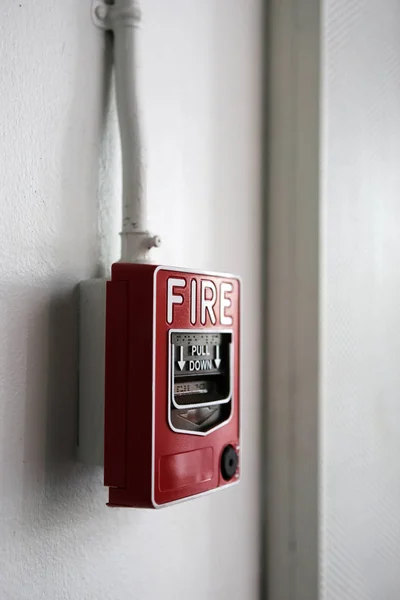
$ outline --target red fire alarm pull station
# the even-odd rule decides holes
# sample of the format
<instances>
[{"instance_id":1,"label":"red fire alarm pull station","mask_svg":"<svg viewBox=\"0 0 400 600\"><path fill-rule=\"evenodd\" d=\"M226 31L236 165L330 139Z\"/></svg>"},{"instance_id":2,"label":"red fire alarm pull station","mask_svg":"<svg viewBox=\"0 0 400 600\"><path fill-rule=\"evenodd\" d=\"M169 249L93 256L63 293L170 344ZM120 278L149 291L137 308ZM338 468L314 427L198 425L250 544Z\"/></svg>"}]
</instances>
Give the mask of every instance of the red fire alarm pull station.
<instances>
[{"instance_id":1,"label":"red fire alarm pull station","mask_svg":"<svg viewBox=\"0 0 400 600\"><path fill-rule=\"evenodd\" d=\"M121 260L112 266L110 280L95 279L82 282L80 289L79 424L79 458L86 464L100 465L104 455L104 480L109 489L109 506L142 507L159 507L234 485L240 480L240 283L234 276L189 271L153 265L148 262L150 249L160 247L160 237L148 232L142 170L135 72L135 31L140 20L140 7L137 0L92 0L92 18L96 27L113 32L116 101L120 128L123 183L122 200Z\"/></svg>"},{"instance_id":2,"label":"red fire alarm pull station","mask_svg":"<svg viewBox=\"0 0 400 600\"><path fill-rule=\"evenodd\" d=\"M111 280L107 283L106 318L105 447L104 451L105 485L109 486L109 506L159 507L229 486L238 482L240 469L240 284L237 277L177 270L148 264L130 264L118 263L113 265Z\"/></svg>"}]
</instances>

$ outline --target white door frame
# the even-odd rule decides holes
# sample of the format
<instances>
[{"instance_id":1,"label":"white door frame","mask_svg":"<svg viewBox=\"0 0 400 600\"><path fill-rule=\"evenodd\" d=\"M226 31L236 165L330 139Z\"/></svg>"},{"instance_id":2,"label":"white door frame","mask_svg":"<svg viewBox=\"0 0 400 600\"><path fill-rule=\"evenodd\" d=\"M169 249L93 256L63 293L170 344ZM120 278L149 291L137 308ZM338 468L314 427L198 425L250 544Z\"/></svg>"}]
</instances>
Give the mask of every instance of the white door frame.
<instances>
[{"instance_id":1,"label":"white door frame","mask_svg":"<svg viewBox=\"0 0 400 600\"><path fill-rule=\"evenodd\" d=\"M267 529L266 534L266 568L268 600L318 600L319 545L318 536L319 506L318 502L319 474L318 455L319 419L319 242L320 88L321 4L319 0L270 0L267 7L266 56L267 79L266 108L267 115L266 148L267 171L264 249L265 265L265 300L267 348L265 359L266 363L266 430L265 464Z\"/></svg>"}]
</instances>

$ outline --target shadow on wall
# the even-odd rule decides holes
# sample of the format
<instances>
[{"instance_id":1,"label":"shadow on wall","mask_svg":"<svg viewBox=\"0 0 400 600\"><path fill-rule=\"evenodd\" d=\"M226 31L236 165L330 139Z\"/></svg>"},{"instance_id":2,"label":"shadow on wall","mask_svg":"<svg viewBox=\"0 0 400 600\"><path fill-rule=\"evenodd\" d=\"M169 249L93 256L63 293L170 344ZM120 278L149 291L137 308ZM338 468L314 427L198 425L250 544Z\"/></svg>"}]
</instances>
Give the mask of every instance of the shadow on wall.
<instances>
[{"instance_id":1,"label":"shadow on wall","mask_svg":"<svg viewBox=\"0 0 400 600\"><path fill-rule=\"evenodd\" d=\"M57 513L57 522L63 523L66 504L70 511L78 500L80 490L87 487L90 478L83 467L76 463L78 380L78 290L76 286L68 287L64 281L54 287L57 291L53 293L49 304L43 307L40 314L35 314L35 324L28 329L26 390L23 506L28 520L32 518L32 502L39 513L37 518L54 517ZM95 478L101 486L98 473Z\"/></svg>"},{"instance_id":2,"label":"shadow on wall","mask_svg":"<svg viewBox=\"0 0 400 600\"><path fill-rule=\"evenodd\" d=\"M49 308L48 380L47 390L46 465L47 478L50 484L62 483L63 479L68 475L70 467L76 456L78 405L78 298L78 290L76 286L73 290L58 293L52 297Z\"/></svg>"},{"instance_id":3,"label":"shadow on wall","mask_svg":"<svg viewBox=\"0 0 400 600\"><path fill-rule=\"evenodd\" d=\"M32 502L39 513L38 519L56 519L59 524L66 523L66 513L85 504L104 504L105 495L97 493L103 489L102 472L76 463L76 453L78 422L78 279L108 274L111 251L109 224L113 210L110 178L115 178L115 166L101 159L107 153L103 145L113 143L108 120L110 109L110 91L112 67L112 38L107 35L105 39L101 88L101 115L89 104L98 98L98 89L91 93L87 107L82 111L82 97L88 64L84 68L76 61L76 90L67 122L64 160L65 168L62 174L62 194L59 241L55 251L56 265L60 273L49 285L49 281L42 283L45 289L25 290L24 297L32 295L33 302L25 307L27 319L32 323L28 326L26 380L24 384L26 391L24 450L23 496L22 505L27 521L32 520ZM100 171L101 184L97 192L97 201L101 210L96 205L96 189ZM86 139L87 128L91 129L88 142ZM38 305L36 294L44 298ZM110 174L107 178L104 173L108 168ZM100 119L94 126L93 119ZM96 494L88 494L92 488ZM74 256L79 266L74 265Z\"/></svg>"},{"instance_id":4,"label":"shadow on wall","mask_svg":"<svg viewBox=\"0 0 400 600\"><path fill-rule=\"evenodd\" d=\"M104 37L104 48L102 60L101 109L99 159L97 173L98 179L97 208L97 233L98 237L96 277L109 277L111 265L117 258L115 251L119 252L119 234L122 217L122 182L120 142L113 76L113 34L109 32L101 33Z\"/></svg>"}]
</instances>

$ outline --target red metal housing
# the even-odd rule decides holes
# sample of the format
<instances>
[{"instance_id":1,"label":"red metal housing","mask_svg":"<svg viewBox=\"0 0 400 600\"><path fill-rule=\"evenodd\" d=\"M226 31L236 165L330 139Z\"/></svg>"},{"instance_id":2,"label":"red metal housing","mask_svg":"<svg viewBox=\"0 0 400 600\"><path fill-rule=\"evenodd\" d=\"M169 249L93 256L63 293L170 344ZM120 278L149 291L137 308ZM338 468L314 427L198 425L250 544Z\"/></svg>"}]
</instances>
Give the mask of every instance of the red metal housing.
<instances>
[{"instance_id":1,"label":"red metal housing","mask_svg":"<svg viewBox=\"0 0 400 600\"><path fill-rule=\"evenodd\" d=\"M186 271L146 264L117 264L112 266L112 278L107 284L106 329L105 434L105 485L109 487L109 505L154 508L232 485L239 481L240 426L240 283L237 277ZM186 389L204 392L209 382L210 390L217 375L226 385L228 401L223 397L226 420L207 430L182 432L173 425L171 413L185 417L189 412L175 406L175 391L184 394ZM217 346L204 345L205 354L215 353L206 360L184 360L183 352L196 352L195 346L174 347L172 335L176 331L179 339L190 340L204 333L204 339L219 339L224 334L230 345L224 350L225 370L220 367L221 360ZM205 367L205 382L190 383L195 370ZM235 470L228 479L221 460ZM175 383L181 375L186 383Z\"/></svg>"}]
</instances>

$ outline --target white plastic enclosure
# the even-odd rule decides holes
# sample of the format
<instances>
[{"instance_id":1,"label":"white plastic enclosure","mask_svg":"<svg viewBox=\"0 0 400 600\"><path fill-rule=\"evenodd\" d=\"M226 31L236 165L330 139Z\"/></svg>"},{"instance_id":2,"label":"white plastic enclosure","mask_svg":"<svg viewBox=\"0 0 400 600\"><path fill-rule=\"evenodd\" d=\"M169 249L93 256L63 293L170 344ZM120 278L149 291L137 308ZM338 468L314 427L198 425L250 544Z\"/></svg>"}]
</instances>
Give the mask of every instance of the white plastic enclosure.
<instances>
[{"instance_id":1,"label":"white plastic enclosure","mask_svg":"<svg viewBox=\"0 0 400 600\"><path fill-rule=\"evenodd\" d=\"M106 286L107 280L98 278L85 281L80 284L79 293L79 402L78 453L78 458L83 464L103 466L104 461L104 392L105 370L105 328L106 306Z\"/></svg>"}]
</instances>

